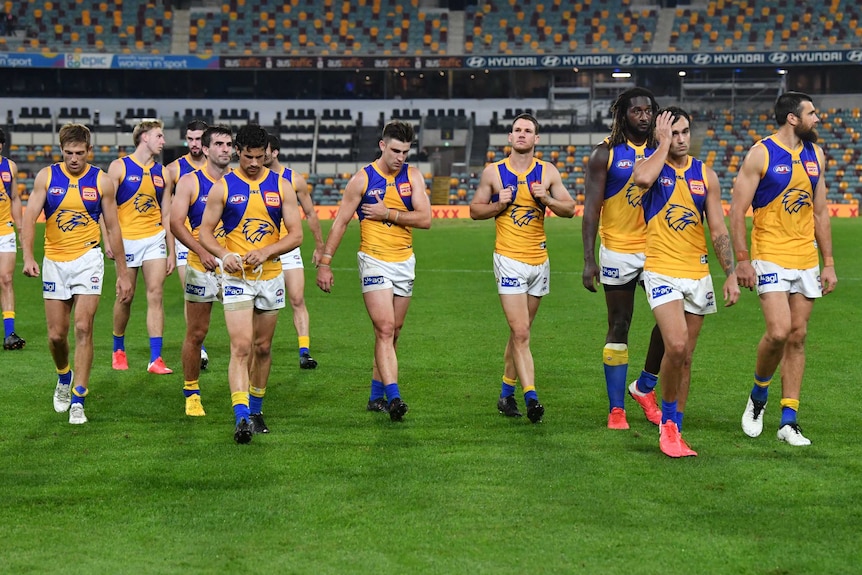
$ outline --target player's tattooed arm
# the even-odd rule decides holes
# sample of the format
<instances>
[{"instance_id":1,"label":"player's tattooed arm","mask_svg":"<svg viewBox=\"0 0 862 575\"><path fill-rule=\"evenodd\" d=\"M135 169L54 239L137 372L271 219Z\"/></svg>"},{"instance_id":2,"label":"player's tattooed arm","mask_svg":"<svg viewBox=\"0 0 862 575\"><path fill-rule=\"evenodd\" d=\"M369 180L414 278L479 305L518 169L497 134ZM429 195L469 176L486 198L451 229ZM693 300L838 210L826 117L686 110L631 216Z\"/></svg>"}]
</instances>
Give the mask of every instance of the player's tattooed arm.
<instances>
[{"instance_id":1,"label":"player's tattooed arm","mask_svg":"<svg viewBox=\"0 0 862 575\"><path fill-rule=\"evenodd\" d=\"M728 234L722 234L715 238L714 243L713 241L714 250L721 266L727 276L731 275L734 271L735 268L733 260L732 249L730 239Z\"/></svg>"}]
</instances>

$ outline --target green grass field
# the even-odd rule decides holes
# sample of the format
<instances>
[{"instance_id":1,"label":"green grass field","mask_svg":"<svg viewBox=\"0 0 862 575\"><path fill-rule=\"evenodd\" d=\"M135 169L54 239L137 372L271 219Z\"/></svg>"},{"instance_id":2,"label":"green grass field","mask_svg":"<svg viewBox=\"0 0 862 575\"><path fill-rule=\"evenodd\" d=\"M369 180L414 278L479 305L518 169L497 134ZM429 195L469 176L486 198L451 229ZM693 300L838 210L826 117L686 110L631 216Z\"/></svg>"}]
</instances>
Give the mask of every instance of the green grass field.
<instances>
[{"instance_id":1,"label":"green grass field","mask_svg":"<svg viewBox=\"0 0 862 575\"><path fill-rule=\"evenodd\" d=\"M219 306L207 342L211 363L201 382L206 418L187 418L183 411L180 348L184 333L181 292L177 277L167 279L165 358L174 376L149 376L142 281L127 334L128 373L110 370L112 272L96 322L96 354L85 426L72 426L50 406L56 376L47 348L40 280L16 274L17 332L29 341L23 352L2 352L0 573L437 573L758 574L769 575L860 573L862 462L854 387L862 376L858 356L862 259L852 255L860 237L860 220L832 220L839 283L837 291L816 304L810 325L800 421L813 446L795 449L774 439L779 417L777 388L773 390L763 436L750 440L739 428L763 323L755 295L745 291L739 304L706 319L694 362L684 435L700 457L674 461L659 453L657 432L629 398L630 431L609 431L601 355L606 327L603 297L581 287L580 220L548 220L553 283L532 330L538 392L547 409L544 424L502 418L495 409L507 330L494 286L491 264L494 231L492 222L435 221L430 231L415 231L418 282L399 346L400 386L411 411L401 425L365 411L374 337L359 292L355 266L358 226L352 225L333 263L337 285L331 295L318 290L309 271L306 296L312 323L312 353L321 366L314 372L299 371L290 311L282 312L265 410L272 433L244 446L235 445L226 371L229 347ZM642 366L652 316L641 293L630 335L631 380Z\"/></svg>"}]
</instances>

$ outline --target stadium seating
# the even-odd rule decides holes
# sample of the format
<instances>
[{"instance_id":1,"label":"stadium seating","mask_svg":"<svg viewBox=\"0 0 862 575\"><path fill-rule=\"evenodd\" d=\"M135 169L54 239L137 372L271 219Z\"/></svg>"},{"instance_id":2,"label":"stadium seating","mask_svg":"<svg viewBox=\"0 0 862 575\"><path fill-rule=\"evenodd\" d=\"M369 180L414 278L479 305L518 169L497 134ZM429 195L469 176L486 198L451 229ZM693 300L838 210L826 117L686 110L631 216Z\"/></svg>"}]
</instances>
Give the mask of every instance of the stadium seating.
<instances>
[{"instance_id":1,"label":"stadium seating","mask_svg":"<svg viewBox=\"0 0 862 575\"><path fill-rule=\"evenodd\" d=\"M348 0L295 0L288 2L277 0L256 0L250 10L251 0L228 0L217 10L196 10L191 13L189 48L194 53L301 55L317 54L326 55L381 54L386 55L411 54L446 54L448 33L448 11L420 9L418 0L401 1L397 0L352 1Z\"/></svg>"},{"instance_id":2,"label":"stadium seating","mask_svg":"<svg viewBox=\"0 0 862 575\"><path fill-rule=\"evenodd\" d=\"M561 0L489 0L467 7L465 18L465 53L494 51L508 54L557 52L561 50L583 52L632 51L636 52L649 50L658 19L658 11L654 6L637 5L631 0L588 0L572 3Z\"/></svg>"},{"instance_id":3,"label":"stadium seating","mask_svg":"<svg viewBox=\"0 0 862 575\"><path fill-rule=\"evenodd\" d=\"M23 38L13 47L22 51L57 51L64 52L99 51L123 53L165 53L170 51L172 28L172 13L163 0L56 0L12 1L6 0L4 12L11 13L17 18L17 28L23 32ZM12 47L5 37L0 45L0 50L6 49L3 44Z\"/></svg>"}]
</instances>

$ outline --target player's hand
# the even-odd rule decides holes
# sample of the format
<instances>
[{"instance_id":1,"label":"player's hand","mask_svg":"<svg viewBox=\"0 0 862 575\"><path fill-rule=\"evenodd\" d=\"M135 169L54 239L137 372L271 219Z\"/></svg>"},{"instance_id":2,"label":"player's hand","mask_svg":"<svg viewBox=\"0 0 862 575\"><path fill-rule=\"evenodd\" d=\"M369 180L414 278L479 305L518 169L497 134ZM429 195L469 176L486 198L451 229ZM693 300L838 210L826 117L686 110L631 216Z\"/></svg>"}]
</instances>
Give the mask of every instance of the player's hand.
<instances>
[{"instance_id":1,"label":"player's hand","mask_svg":"<svg viewBox=\"0 0 862 575\"><path fill-rule=\"evenodd\" d=\"M118 274L116 282L116 295L117 301L124 303L131 300L132 292L132 284L127 274Z\"/></svg>"},{"instance_id":2,"label":"player's hand","mask_svg":"<svg viewBox=\"0 0 862 575\"><path fill-rule=\"evenodd\" d=\"M822 294L826 295L834 291L837 283L837 277L834 266L824 266L821 272L821 284Z\"/></svg>"},{"instance_id":3,"label":"player's hand","mask_svg":"<svg viewBox=\"0 0 862 575\"><path fill-rule=\"evenodd\" d=\"M508 186L500 190L499 194L498 201L505 206L511 203L514 199L515 191L513 186Z\"/></svg>"},{"instance_id":4,"label":"player's hand","mask_svg":"<svg viewBox=\"0 0 862 575\"><path fill-rule=\"evenodd\" d=\"M322 250L321 248L315 248L312 255L312 262L315 268L317 268L319 264Z\"/></svg>"},{"instance_id":5,"label":"player's hand","mask_svg":"<svg viewBox=\"0 0 862 575\"><path fill-rule=\"evenodd\" d=\"M735 273L731 273L725 280L723 288L723 293L725 302L724 307L729 307L735 304L738 300L740 295L740 291L738 283L738 279Z\"/></svg>"},{"instance_id":6,"label":"player's hand","mask_svg":"<svg viewBox=\"0 0 862 575\"><path fill-rule=\"evenodd\" d=\"M31 260L27 261L25 259L23 270L24 275L30 277L38 277L40 273L39 265L35 260Z\"/></svg>"},{"instance_id":7,"label":"player's hand","mask_svg":"<svg viewBox=\"0 0 862 575\"><path fill-rule=\"evenodd\" d=\"M362 213L365 218L375 221L383 221L387 219L391 209L385 206L381 200L375 203L366 203L361 206Z\"/></svg>"},{"instance_id":8,"label":"player's hand","mask_svg":"<svg viewBox=\"0 0 862 575\"><path fill-rule=\"evenodd\" d=\"M243 269L243 261L239 254L231 252L226 254L221 258L223 271L229 273L240 273Z\"/></svg>"},{"instance_id":9,"label":"player's hand","mask_svg":"<svg viewBox=\"0 0 862 575\"><path fill-rule=\"evenodd\" d=\"M243 259L245 264L254 268L261 265L269 259L264 252L260 249L256 249L248 252Z\"/></svg>"},{"instance_id":10,"label":"player's hand","mask_svg":"<svg viewBox=\"0 0 862 575\"><path fill-rule=\"evenodd\" d=\"M658 115L655 122L655 138L661 143L665 143L670 144L672 139L672 135L673 113L669 111L665 111Z\"/></svg>"},{"instance_id":11,"label":"player's hand","mask_svg":"<svg viewBox=\"0 0 862 575\"><path fill-rule=\"evenodd\" d=\"M737 262L735 273L739 288L740 287L747 288L752 291L756 285L756 273L750 261L748 260Z\"/></svg>"},{"instance_id":12,"label":"player's hand","mask_svg":"<svg viewBox=\"0 0 862 575\"><path fill-rule=\"evenodd\" d=\"M547 187L543 184L538 182L534 182L530 187L530 191L533 197L537 200L543 204L547 205L547 201L551 196Z\"/></svg>"},{"instance_id":13,"label":"player's hand","mask_svg":"<svg viewBox=\"0 0 862 575\"><path fill-rule=\"evenodd\" d=\"M198 255L204 268L208 271L214 271L218 268L218 263L213 255L207 251L203 251L203 255Z\"/></svg>"},{"instance_id":14,"label":"player's hand","mask_svg":"<svg viewBox=\"0 0 862 575\"><path fill-rule=\"evenodd\" d=\"M166 265L166 276L170 276L176 268L176 262L175 258L172 254L168 254Z\"/></svg>"},{"instance_id":15,"label":"player's hand","mask_svg":"<svg viewBox=\"0 0 862 575\"><path fill-rule=\"evenodd\" d=\"M600 273L597 265L595 261L590 262L586 262L584 268L582 275L582 279L583 285L587 290L595 293L597 290L597 286L600 282Z\"/></svg>"},{"instance_id":16,"label":"player's hand","mask_svg":"<svg viewBox=\"0 0 862 575\"><path fill-rule=\"evenodd\" d=\"M112 248L106 243L104 250L105 255L108 259L113 260L114 256Z\"/></svg>"},{"instance_id":17,"label":"player's hand","mask_svg":"<svg viewBox=\"0 0 862 575\"><path fill-rule=\"evenodd\" d=\"M325 292L330 293L334 283L334 277L331 268L327 266L317 267L317 284L320 289Z\"/></svg>"}]
</instances>

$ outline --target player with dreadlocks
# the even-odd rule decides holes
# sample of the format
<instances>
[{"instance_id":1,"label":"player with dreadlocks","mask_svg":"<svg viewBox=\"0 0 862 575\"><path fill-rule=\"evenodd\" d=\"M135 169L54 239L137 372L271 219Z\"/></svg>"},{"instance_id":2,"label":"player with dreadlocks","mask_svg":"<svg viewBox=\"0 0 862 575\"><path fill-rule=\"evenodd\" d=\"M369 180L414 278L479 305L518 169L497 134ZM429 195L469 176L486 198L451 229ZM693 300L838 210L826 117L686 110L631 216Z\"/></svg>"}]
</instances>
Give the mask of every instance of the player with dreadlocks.
<instances>
[{"instance_id":1,"label":"player with dreadlocks","mask_svg":"<svg viewBox=\"0 0 862 575\"><path fill-rule=\"evenodd\" d=\"M641 199L645 190L631 182L635 161L651 155L657 146L651 126L659 107L652 93L644 88L634 87L620 94L611 107L613 122L610 136L594 148L587 163L585 199L582 233L584 250L583 286L591 292L596 292L596 280L603 285L607 307L608 329L602 354L609 404L608 429L628 429L625 406L628 360L628 334L633 313L636 286L641 283L645 256L646 227ZM660 331L654 326L644 368L639 378L628 386L629 393L642 408L648 420L657 426L660 422L661 413L657 406L654 390L664 350ZM602 236L599 254L600 272L595 257L595 247L597 232Z\"/></svg>"}]
</instances>

